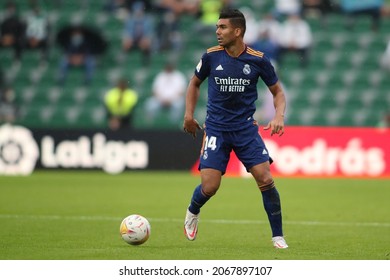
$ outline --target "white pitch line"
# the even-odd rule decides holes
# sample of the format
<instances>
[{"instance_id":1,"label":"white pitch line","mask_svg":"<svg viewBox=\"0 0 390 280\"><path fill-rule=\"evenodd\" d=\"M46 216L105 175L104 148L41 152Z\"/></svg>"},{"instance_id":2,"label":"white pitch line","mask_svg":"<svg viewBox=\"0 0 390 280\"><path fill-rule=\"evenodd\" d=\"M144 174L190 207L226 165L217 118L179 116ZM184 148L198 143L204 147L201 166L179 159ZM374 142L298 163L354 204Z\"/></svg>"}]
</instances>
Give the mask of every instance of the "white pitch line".
<instances>
[{"instance_id":1,"label":"white pitch line","mask_svg":"<svg viewBox=\"0 0 390 280\"><path fill-rule=\"evenodd\" d=\"M121 221L124 217L120 218L120 217L92 216L71 216L49 215L32 215L0 214L0 219L30 219L35 220L58 220L95 221ZM316 226L337 226L344 227L348 226L357 227L390 227L390 223L374 222L332 222L310 221L284 221L284 224L293 225ZM260 220L237 220L215 219L202 219L202 223L225 224L268 224L268 221ZM165 223L163 222L183 223L183 219L171 218L147 218L152 222Z\"/></svg>"}]
</instances>

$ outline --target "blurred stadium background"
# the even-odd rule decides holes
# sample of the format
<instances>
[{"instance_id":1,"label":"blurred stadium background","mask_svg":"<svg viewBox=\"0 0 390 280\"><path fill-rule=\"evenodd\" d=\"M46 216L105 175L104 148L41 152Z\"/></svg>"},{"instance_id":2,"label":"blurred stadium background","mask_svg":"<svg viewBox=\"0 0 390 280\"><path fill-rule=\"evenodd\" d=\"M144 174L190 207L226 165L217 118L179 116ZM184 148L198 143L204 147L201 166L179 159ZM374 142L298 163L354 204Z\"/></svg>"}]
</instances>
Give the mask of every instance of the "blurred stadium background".
<instances>
[{"instance_id":1,"label":"blurred stadium background","mask_svg":"<svg viewBox=\"0 0 390 280\"><path fill-rule=\"evenodd\" d=\"M123 29L123 21L104 10L103 6L109 1L104 0L88 1L68 0L70 1L38 1L42 9L48 16L51 25L50 40L50 58L47 65L37 67L39 52L34 50L24 52L20 65L13 63L12 49L0 48L0 59L5 81L14 89L19 113L16 123L31 128L106 128L107 124L102 98L108 89L114 85L117 79L122 76L129 77L133 88L137 90L140 96L140 100L135 110L134 125L136 129L162 128L177 129L180 125L167 122L166 116L159 117L152 123L146 123L143 110L143 103L147 97L151 95L151 81L162 68L168 57L174 57L177 62L177 67L190 77L200 56L207 48L216 44L214 32L207 32L199 36L194 36L194 29L198 19L190 15L183 15L180 20L180 32L183 38L183 49L179 51L153 51L150 65L144 65L138 51L129 52L124 63L118 64L116 59L121 43L121 36ZM390 106L390 83L389 74L380 67L380 60L389 39L390 17L383 17L379 30L373 33L372 28L369 16L359 16L353 31L346 29L343 14L333 12L328 15L328 23L325 28L318 17L307 17L314 36L314 43L307 68L301 68L295 55L287 55L282 67L277 70L287 90L289 104L287 125L349 126L376 126ZM81 86L82 76L79 71L69 71L69 83L59 87L55 80L62 51L55 42L55 35L63 26L72 23L80 23L97 28L108 42L108 49L99 59L94 79L89 86ZM250 7L258 19L274 8L274 0L244 0L230 2L237 7ZM29 10L31 1L15 1L18 5L21 16ZM200 100L198 114L201 119L205 111L205 98ZM0 1L3 8L6 1ZM158 13L153 13L153 17L158 17Z\"/></svg>"}]
</instances>

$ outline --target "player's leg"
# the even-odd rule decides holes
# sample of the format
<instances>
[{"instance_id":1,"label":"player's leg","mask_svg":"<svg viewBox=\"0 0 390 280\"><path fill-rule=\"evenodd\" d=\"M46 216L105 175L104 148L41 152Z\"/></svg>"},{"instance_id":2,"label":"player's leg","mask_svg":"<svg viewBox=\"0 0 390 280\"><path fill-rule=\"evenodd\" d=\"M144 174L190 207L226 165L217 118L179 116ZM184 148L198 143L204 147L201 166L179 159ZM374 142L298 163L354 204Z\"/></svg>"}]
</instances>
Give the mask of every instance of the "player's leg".
<instances>
[{"instance_id":1,"label":"player's leg","mask_svg":"<svg viewBox=\"0 0 390 280\"><path fill-rule=\"evenodd\" d=\"M209 168L201 169L201 184L196 187L193 194L189 208L190 212L194 214L198 214L200 212L200 208L216 193L219 188L221 181L222 174L221 171Z\"/></svg>"},{"instance_id":2,"label":"player's leg","mask_svg":"<svg viewBox=\"0 0 390 280\"><path fill-rule=\"evenodd\" d=\"M208 200L218 191L221 181L222 176L226 169L230 154L230 149L226 147L220 132L213 131L206 128L201 153L199 168L201 175L201 184L196 187L193 193L191 201L186 213L184 232L186 236L189 240L195 240L198 228L199 215L201 207L205 205Z\"/></svg>"},{"instance_id":3,"label":"player's leg","mask_svg":"<svg viewBox=\"0 0 390 280\"><path fill-rule=\"evenodd\" d=\"M284 241L283 237L281 208L280 197L278 192L275 186L273 178L270 171L270 157L263 140L259 134L257 125L254 125L252 129L244 130L233 135L235 146L234 150L237 156L254 178L262 194L263 204L270 223L274 245L280 248L287 248L287 244L282 244L281 240L275 245L275 240L280 238Z\"/></svg>"},{"instance_id":4,"label":"player's leg","mask_svg":"<svg viewBox=\"0 0 390 280\"><path fill-rule=\"evenodd\" d=\"M221 180L222 173L218 170L208 168L201 170L201 184L196 187L193 193L190 204L187 210L186 215L184 227L184 232L188 240L195 240L198 229L199 215L201 207L216 193L219 188Z\"/></svg>"},{"instance_id":5,"label":"player's leg","mask_svg":"<svg viewBox=\"0 0 390 280\"><path fill-rule=\"evenodd\" d=\"M270 171L270 165L268 161L254 166L249 170L254 178L261 192L263 200L263 204L269 220L272 232L272 238L275 248L287 248L288 246L285 241L283 237L282 218L281 203L279 194L275 186L275 184Z\"/></svg>"}]
</instances>

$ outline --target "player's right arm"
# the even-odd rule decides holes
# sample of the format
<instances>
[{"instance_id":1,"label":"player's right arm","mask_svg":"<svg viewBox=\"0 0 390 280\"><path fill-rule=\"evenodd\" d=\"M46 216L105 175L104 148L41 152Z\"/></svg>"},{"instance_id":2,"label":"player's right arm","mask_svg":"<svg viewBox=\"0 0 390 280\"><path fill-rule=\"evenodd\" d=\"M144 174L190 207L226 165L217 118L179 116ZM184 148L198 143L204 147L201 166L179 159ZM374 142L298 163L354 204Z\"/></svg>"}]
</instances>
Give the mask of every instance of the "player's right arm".
<instances>
[{"instance_id":1,"label":"player's right arm","mask_svg":"<svg viewBox=\"0 0 390 280\"><path fill-rule=\"evenodd\" d=\"M201 129L200 125L194 117L194 114L196 106L200 93L200 86L202 82L203 81L196 76L195 74L191 79L188 86L186 96L186 103L185 110L183 127L184 131L195 137L198 129Z\"/></svg>"}]
</instances>

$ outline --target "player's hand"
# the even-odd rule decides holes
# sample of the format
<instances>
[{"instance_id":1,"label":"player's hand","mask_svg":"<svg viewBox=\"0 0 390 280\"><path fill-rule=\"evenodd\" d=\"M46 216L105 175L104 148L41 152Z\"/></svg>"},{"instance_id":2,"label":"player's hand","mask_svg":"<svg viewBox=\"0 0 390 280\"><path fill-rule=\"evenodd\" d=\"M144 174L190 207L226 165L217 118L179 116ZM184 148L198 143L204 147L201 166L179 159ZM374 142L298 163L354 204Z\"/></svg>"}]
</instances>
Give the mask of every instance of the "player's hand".
<instances>
[{"instance_id":1,"label":"player's hand","mask_svg":"<svg viewBox=\"0 0 390 280\"><path fill-rule=\"evenodd\" d=\"M279 116L281 117L276 117L267 124L268 125L264 127L264 130L271 130L271 136L275 135L273 134L279 134L277 135L282 136L284 133L284 121L283 116Z\"/></svg>"},{"instance_id":2,"label":"player's hand","mask_svg":"<svg viewBox=\"0 0 390 280\"><path fill-rule=\"evenodd\" d=\"M194 139L196 136L197 130L201 130L201 126L199 124L196 119L186 119L185 117L184 121L183 126L184 133L185 132L193 136Z\"/></svg>"}]
</instances>

